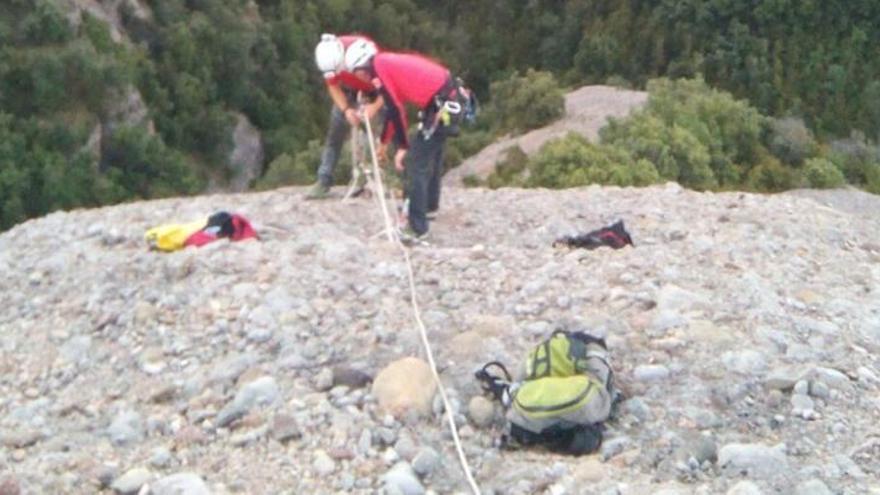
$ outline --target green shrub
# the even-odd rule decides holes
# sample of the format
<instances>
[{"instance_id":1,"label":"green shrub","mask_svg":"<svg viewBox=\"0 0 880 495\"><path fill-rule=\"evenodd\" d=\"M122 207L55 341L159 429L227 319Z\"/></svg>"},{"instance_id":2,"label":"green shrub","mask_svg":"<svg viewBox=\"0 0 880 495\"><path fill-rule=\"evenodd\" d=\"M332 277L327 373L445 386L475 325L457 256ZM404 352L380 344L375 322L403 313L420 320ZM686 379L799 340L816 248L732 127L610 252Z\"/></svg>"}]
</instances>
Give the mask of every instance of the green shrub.
<instances>
[{"instance_id":1,"label":"green shrub","mask_svg":"<svg viewBox=\"0 0 880 495\"><path fill-rule=\"evenodd\" d=\"M181 153L166 146L158 136L151 135L144 129L137 127L122 127L115 130L113 135L104 146L104 153L102 157L102 168L120 188L132 197L145 198L163 197L176 194L189 194L197 192L202 185Z\"/></svg>"},{"instance_id":2,"label":"green shrub","mask_svg":"<svg viewBox=\"0 0 880 495\"><path fill-rule=\"evenodd\" d=\"M813 158L806 161L804 168L804 174L810 187L823 189L840 187L844 185L846 181L842 172L831 161L824 158Z\"/></svg>"},{"instance_id":3,"label":"green shrub","mask_svg":"<svg viewBox=\"0 0 880 495\"><path fill-rule=\"evenodd\" d=\"M774 119L770 125L769 150L785 164L796 166L802 165L804 161L815 156L818 152L818 145L812 133L806 126L802 120L797 118L786 118L782 119Z\"/></svg>"},{"instance_id":4,"label":"green shrub","mask_svg":"<svg viewBox=\"0 0 880 495\"><path fill-rule=\"evenodd\" d=\"M456 167L460 165L462 161L475 154L491 143L493 139L493 135L489 131L465 128L458 137L446 140L446 147L444 157L444 170L448 170Z\"/></svg>"},{"instance_id":5,"label":"green shrub","mask_svg":"<svg viewBox=\"0 0 880 495\"><path fill-rule=\"evenodd\" d=\"M523 172L527 169L529 158L519 146L513 146L502 151L500 159L495 165L495 169L487 179L486 184L489 188L496 189L502 187L523 186Z\"/></svg>"},{"instance_id":6,"label":"green shrub","mask_svg":"<svg viewBox=\"0 0 880 495\"><path fill-rule=\"evenodd\" d=\"M37 44L60 43L71 39L73 34L71 27L65 15L59 9L55 2L47 0L37 0L31 11L23 20L20 28L30 43Z\"/></svg>"},{"instance_id":7,"label":"green shrub","mask_svg":"<svg viewBox=\"0 0 880 495\"><path fill-rule=\"evenodd\" d=\"M760 163L749 171L746 181L746 185L749 189L760 192L778 192L794 188L798 185L798 174L792 169L783 165L779 160L774 157L767 155Z\"/></svg>"},{"instance_id":8,"label":"green shrub","mask_svg":"<svg viewBox=\"0 0 880 495\"><path fill-rule=\"evenodd\" d=\"M849 183L862 187L869 191L880 193L880 147L868 141L862 133L854 132L848 139L832 141L828 157L843 173Z\"/></svg>"},{"instance_id":9,"label":"green shrub","mask_svg":"<svg viewBox=\"0 0 880 495\"><path fill-rule=\"evenodd\" d=\"M866 182L864 186L865 190L872 193L876 194L880 194L880 164L876 163L872 166L866 167L865 174L866 178Z\"/></svg>"},{"instance_id":10,"label":"green shrub","mask_svg":"<svg viewBox=\"0 0 880 495\"><path fill-rule=\"evenodd\" d=\"M564 95L555 78L551 73L529 69L524 76L516 74L505 80L493 82L490 89L492 100L488 112L500 132L509 132L520 133L546 125L564 114Z\"/></svg>"},{"instance_id":11,"label":"green shrub","mask_svg":"<svg viewBox=\"0 0 880 495\"><path fill-rule=\"evenodd\" d=\"M644 110L623 121L612 120L601 132L602 142L627 151L637 160L645 160L653 165L659 176L666 180L677 181L686 186L697 189L705 189L715 187L717 183L710 165L711 157L706 147L685 128L678 126L669 126L659 119Z\"/></svg>"},{"instance_id":12,"label":"green shrub","mask_svg":"<svg viewBox=\"0 0 880 495\"><path fill-rule=\"evenodd\" d=\"M84 12L82 16L82 25L81 29L94 47L100 53L112 53L116 47L116 43L113 40L110 33L110 28L108 24L96 18L88 12Z\"/></svg>"},{"instance_id":13,"label":"green shrub","mask_svg":"<svg viewBox=\"0 0 880 495\"><path fill-rule=\"evenodd\" d=\"M618 58L615 54L620 52L620 47L616 39L606 34L587 32L580 41L578 48L573 58L574 70L589 81L601 81L608 76L613 76L621 65Z\"/></svg>"},{"instance_id":14,"label":"green shrub","mask_svg":"<svg viewBox=\"0 0 880 495\"><path fill-rule=\"evenodd\" d=\"M652 163L644 160L636 160L625 150L614 146L593 144L582 136L572 133L565 137L548 142L529 160L527 185L535 187L561 188L574 187L597 183L622 186L645 185L655 182L660 178Z\"/></svg>"},{"instance_id":15,"label":"green shrub","mask_svg":"<svg viewBox=\"0 0 880 495\"><path fill-rule=\"evenodd\" d=\"M114 57L99 55L88 41L75 40L57 49L23 49L0 51L0 107L23 118L33 115L46 115L84 106L96 113L100 113L107 94L112 89L129 83L131 79L127 65L118 61Z\"/></svg>"},{"instance_id":16,"label":"green shrub","mask_svg":"<svg viewBox=\"0 0 880 495\"><path fill-rule=\"evenodd\" d=\"M731 187L739 184L742 174L755 164L765 149L762 142L768 120L745 101L736 100L731 94L708 87L702 79L678 80L657 79L649 82L648 87L650 95L645 111L661 119L666 125L682 127L695 137L709 151L711 168L719 187Z\"/></svg>"},{"instance_id":17,"label":"green shrub","mask_svg":"<svg viewBox=\"0 0 880 495\"><path fill-rule=\"evenodd\" d=\"M633 84L628 80L618 75L612 75L605 80L605 85L623 89L628 89L630 90L634 88Z\"/></svg>"},{"instance_id":18,"label":"green shrub","mask_svg":"<svg viewBox=\"0 0 880 495\"><path fill-rule=\"evenodd\" d=\"M256 182L256 189L264 190L293 185L305 185L314 183L317 179L317 169L320 163L324 144L321 140L311 140L305 149L297 153L292 158L289 154L283 153L277 157L269 164L263 177ZM341 153L340 158L334 170L334 175L333 179L335 184L347 184L351 177L351 154L349 146L345 145Z\"/></svg>"},{"instance_id":19,"label":"green shrub","mask_svg":"<svg viewBox=\"0 0 880 495\"><path fill-rule=\"evenodd\" d=\"M465 187L471 188L478 187L482 186L482 181L477 175L473 174L468 174L462 178L462 182Z\"/></svg>"},{"instance_id":20,"label":"green shrub","mask_svg":"<svg viewBox=\"0 0 880 495\"><path fill-rule=\"evenodd\" d=\"M268 166L265 175L257 181L256 188L260 190L267 190L289 185L303 185L315 182L315 176L314 165L308 168L300 166L302 162L299 163L292 157L284 153L275 158Z\"/></svg>"}]
</instances>

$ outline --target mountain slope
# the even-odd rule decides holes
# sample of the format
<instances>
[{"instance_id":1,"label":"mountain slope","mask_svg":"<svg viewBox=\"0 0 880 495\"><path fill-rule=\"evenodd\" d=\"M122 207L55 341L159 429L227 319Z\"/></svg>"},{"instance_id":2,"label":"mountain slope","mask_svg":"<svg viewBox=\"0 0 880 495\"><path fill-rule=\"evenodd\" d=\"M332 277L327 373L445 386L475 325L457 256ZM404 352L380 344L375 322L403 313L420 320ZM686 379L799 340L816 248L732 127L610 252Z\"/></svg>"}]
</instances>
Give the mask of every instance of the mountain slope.
<instances>
[{"instance_id":1,"label":"mountain slope","mask_svg":"<svg viewBox=\"0 0 880 495\"><path fill-rule=\"evenodd\" d=\"M875 427L880 407L880 222L878 198L855 191L765 196L736 193L696 193L671 185L639 189L592 187L565 191L449 189L432 230L433 246L413 250L420 302L442 374L459 411L465 450L485 493L616 493L715 494L752 482L765 493L785 492L802 483L822 483L839 493L878 493L880 439ZM400 357L421 355L400 253L376 236L382 224L371 200L304 202L301 189L285 189L263 193L172 199L55 214L23 223L0 236L0 427L0 485L19 485L25 493L95 493L104 483L138 490L143 482L181 472L202 478L211 493L377 493L392 465L401 459L429 474L416 481L438 493L463 493L466 489L438 408L423 418L387 416L369 389L335 386L331 366L345 366L372 376ZM496 358L515 368L526 350L561 321L575 322L607 336L619 382L628 398L609 427L602 454L577 459L496 448L499 429L476 427L474 368ZM141 241L144 230L159 223L202 217L219 209L237 210L253 220L264 239L161 254L147 251ZM637 244L624 250L564 251L549 247L555 236L594 228L622 217Z\"/></svg>"}]
</instances>

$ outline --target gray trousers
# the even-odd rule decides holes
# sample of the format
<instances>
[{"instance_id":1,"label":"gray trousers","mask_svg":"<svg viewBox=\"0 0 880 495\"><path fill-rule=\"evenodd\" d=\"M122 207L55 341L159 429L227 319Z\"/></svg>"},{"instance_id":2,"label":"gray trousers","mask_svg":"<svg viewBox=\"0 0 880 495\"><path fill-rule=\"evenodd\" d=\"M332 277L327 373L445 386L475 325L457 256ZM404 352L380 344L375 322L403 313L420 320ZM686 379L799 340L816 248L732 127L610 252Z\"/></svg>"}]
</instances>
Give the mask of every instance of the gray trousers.
<instances>
[{"instance_id":1,"label":"gray trousers","mask_svg":"<svg viewBox=\"0 0 880 495\"><path fill-rule=\"evenodd\" d=\"M435 211L439 208L442 182L444 147L446 139L445 129L441 126L429 139L425 139L421 132L415 132L410 141L411 145L406 157L407 195L409 202L408 216L410 227L418 234L425 234L429 229L427 217L427 213Z\"/></svg>"},{"instance_id":2,"label":"gray trousers","mask_svg":"<svg viewBox=\"0 0 880 495\"><path fill-rule=\"evenodd\" d=\"M342 148L349 135L351 126L346 119L344 113L334 104L331 109L328 128L325 140L325 145L321 157L321 161L317 173L319 182L324 186L329 187L333 185L333 175L336 164L338 163ZM356 96L347 90L346 95L349 101L350 106L356 105Z\"/></svg>"}]
</instances>

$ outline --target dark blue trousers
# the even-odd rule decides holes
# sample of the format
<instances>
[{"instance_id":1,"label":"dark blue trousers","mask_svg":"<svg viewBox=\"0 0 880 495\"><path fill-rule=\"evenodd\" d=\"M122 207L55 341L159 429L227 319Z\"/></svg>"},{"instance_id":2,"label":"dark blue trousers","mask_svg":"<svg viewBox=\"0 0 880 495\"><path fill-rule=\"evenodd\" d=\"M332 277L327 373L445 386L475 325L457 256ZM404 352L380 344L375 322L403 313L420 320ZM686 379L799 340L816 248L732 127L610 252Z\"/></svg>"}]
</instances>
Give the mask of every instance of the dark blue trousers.
<instances>
[{"instance_id":1,"label":"dark blue trousers","mask_svg":"<svg viewBox=\"0 0 880 495\"><path fill-rule=\"evenodd\" d=\"M410 227L419 235L426 233L429 228L426 213L435 211L439 208L443 167L444 146L446 141L445 129L441 126L427 140L420 131L416 131L410 141L411 145L406 157L407 195L409 202L408 216Z\"/></svg>"}]
</instances>

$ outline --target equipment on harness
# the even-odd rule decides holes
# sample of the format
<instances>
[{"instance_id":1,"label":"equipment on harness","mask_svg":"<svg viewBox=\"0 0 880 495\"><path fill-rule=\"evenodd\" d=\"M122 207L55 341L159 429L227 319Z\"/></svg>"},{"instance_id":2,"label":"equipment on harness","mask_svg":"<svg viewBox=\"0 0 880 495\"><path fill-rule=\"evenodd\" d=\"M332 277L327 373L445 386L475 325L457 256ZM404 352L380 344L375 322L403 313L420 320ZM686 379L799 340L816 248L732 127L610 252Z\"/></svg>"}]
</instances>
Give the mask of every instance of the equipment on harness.
<instances>
[{"instance_id":1,"label":"equipment on harness","mask_svg":"<svg viewBox=\"0 0 880 495\"><path fill-rule=\"evenodd\" d=\"M461 78L455 78L449 80L435 95L430 104L419 112L419 121L418 128L426 140L431 138L441 125L445 128L445 135L456 137L460 132L459 128L462 123L471 124L475 122L478 111L478 102L474 92L465 86Z\"/></svg>"},{"instance_id":2,"label":"equipment on harness","mask_svg":"<svg viewBox=\"0 0 880 495\"><path fill-rule=\"evenodd\" d=\"M616 393L613 389L611 370L607 360L607 348L604 340L586 333L557 330L550 337L533 348L525 359L525 381L514 383L502 364L496 361L488 363L475 374L483 389L501 402L507 410L506 417L509 423L509 433L505 445L542 446L554 452L578 455L595 451L602 443L602 423L610 417ZM501 374L492 372L496 368L501 369Z\"/></svg>"}]
</instances>

